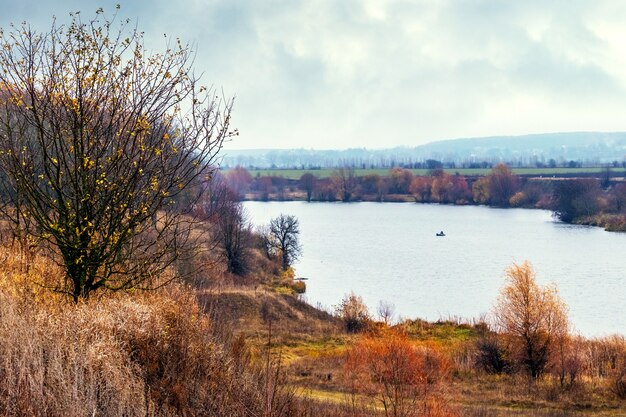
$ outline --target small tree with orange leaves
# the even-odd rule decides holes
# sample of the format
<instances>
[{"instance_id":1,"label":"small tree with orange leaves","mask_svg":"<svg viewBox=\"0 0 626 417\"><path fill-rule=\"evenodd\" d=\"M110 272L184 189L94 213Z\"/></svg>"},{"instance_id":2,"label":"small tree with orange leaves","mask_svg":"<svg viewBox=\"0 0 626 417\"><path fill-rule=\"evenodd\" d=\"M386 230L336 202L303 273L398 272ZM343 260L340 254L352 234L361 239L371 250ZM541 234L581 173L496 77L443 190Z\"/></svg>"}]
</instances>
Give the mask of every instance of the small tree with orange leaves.
<instances>
[{"instance_id":1,"label":"small tree with orange leaves","mask_svg":"<svg viewBox=\"0 0 626 417\"><path fill-rule=\"evenodd\" d=\"M568 332L567 307L558 295L558 291L554 285L540 287L535 280L535 273L532 266L528 261L521 264L514 264L506 270L506 284L501 290L500 295L494 309L495 325L503 334L508 343L512 361L527 372L532 379L538 379L546 369L549 363L550 356L554 354L557 344Z\"/></svg>"},{"instance_id":2,"label":"small tree with orange leaves","mask_svg":"<svg viewBox=\"0 0 626 417\"><path fill-rule=\"evenodd\" d=\"M377 335L369 334L361 336L347 352L345 372L354 394L358 392L372 396L382 405L386 416L399 417L418 416L428 412L432 404L425 401L439 383L447 376L449 365L440 353L432 348L414 345L403 332L393 329L388 329Z\"/></svg>"},{"instance_id":3,"label":"small tree with orange leaves","mask_svg":"<svg viewBox=\"0 0 626 417\"><path fill-rule=\"evenodd\" d=\"M415 176L412 180L410 186L410 192L414 197L416 202L429 202L431 198L432 182L432 178L427 176Z\"/></svg>"}]
</instances>

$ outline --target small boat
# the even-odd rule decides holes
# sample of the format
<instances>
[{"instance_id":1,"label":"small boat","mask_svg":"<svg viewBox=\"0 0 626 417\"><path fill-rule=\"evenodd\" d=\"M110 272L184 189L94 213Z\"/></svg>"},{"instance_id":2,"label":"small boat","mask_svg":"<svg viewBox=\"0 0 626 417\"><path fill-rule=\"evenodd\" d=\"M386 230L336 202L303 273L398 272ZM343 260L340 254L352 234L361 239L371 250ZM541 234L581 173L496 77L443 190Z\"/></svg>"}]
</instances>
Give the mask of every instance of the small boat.
<instances>
[{"instance_id":1,"label":"small boat","mask_svg":"<svg viewBox=\"0 0 626 417\"><path fill-rule=\"evenodd\" d=\"M443 231L439 231L441 232L436 233L436 236L442 237L440 236L446 236L444 232Z\"/></svg>"}]
</instances>

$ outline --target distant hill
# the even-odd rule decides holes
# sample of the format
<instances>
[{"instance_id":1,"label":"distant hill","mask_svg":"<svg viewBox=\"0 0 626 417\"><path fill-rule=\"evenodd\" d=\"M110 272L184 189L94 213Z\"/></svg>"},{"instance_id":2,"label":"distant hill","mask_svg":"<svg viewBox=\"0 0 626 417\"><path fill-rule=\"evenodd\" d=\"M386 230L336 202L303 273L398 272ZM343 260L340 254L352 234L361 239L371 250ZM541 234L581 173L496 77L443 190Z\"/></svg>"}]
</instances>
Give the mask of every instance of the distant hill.
<instances>
[{"instance_id":1,"label":"distant hill","mask_svg":"<svg viewBox=\"0 0 626 417\"><path fill-rule=\"evenodd\" d=\"M400 147L385 149L370 149L362 148L338 150L286 149L228 150L225 154L222 165L226 167L239 165L247 167L267 168L332 167L343 165L382 167L420 164L430 159L441 161L448 164L465 165L482 162L494 163L505 162L518 166L531 166L554 163L561 165L571 161L586 165L600 164L616 161L620 163L626 160L626 132L575 132L571 133L551 133L516 136L501 136L455 139L438 141L414 147Z\"/></svg>"}]
</instances>

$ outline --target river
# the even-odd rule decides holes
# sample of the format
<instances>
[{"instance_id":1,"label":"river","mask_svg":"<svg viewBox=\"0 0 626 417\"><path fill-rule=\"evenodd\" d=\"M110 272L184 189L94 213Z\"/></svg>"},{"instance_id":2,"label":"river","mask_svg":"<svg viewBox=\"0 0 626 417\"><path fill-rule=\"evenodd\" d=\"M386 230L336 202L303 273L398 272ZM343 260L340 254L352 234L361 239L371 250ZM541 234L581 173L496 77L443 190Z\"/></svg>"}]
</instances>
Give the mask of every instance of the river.
<instances>
[{"instance_id":1,"label":"river","mask_svg":"<svg viewBox=\"0 0 626 417\"><path fill-rule=\"evenodd\" d=\"M331 309L351 290L361 296L374 314L380 301L392 303L399 317L432 320L452 318L474 319L489 313L504 282L504 270L514 262L530 261L535 268L539 284L556 283L560 294L569 307L569 314L574 330L586 336L600 336L612 333L626 333L626 234L610 233L594 227L567 225L554 220L549 211L521 209L498 209L476 206L451 206L403 203L365 203L245 202L244 206L255 225L264 224L281 213L294 215L299 219L303 252L302 257L294 266L298 276L308 278L306 298L311 304ZM436 237L438 231L445 231L446 237Z\"/></svg>"}]
</instances>

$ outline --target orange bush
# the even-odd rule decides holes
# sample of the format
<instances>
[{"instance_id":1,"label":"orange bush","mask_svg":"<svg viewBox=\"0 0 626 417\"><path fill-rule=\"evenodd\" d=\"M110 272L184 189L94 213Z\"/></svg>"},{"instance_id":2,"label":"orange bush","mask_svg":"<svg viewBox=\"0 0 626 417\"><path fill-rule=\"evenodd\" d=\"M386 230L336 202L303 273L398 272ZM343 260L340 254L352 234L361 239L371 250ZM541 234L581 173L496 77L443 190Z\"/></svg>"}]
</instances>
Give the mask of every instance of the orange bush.
<instances>
[{"instance_id":1,"label":"orange bush","mask_svg":"<svg viewBox=\"0 0 626 417\"><path fill-rule=\"evenodd\" d=\"M354 394L361 393L374 397L382 406L387 417L416 416L422 414L419 405L435 391L441 381L447 377L450 365L434 347L415 346L404 333L394 329L383 329L379 335L364 335L348 350L344 370L345 375Z\"/></svg>"}]
</instances>

